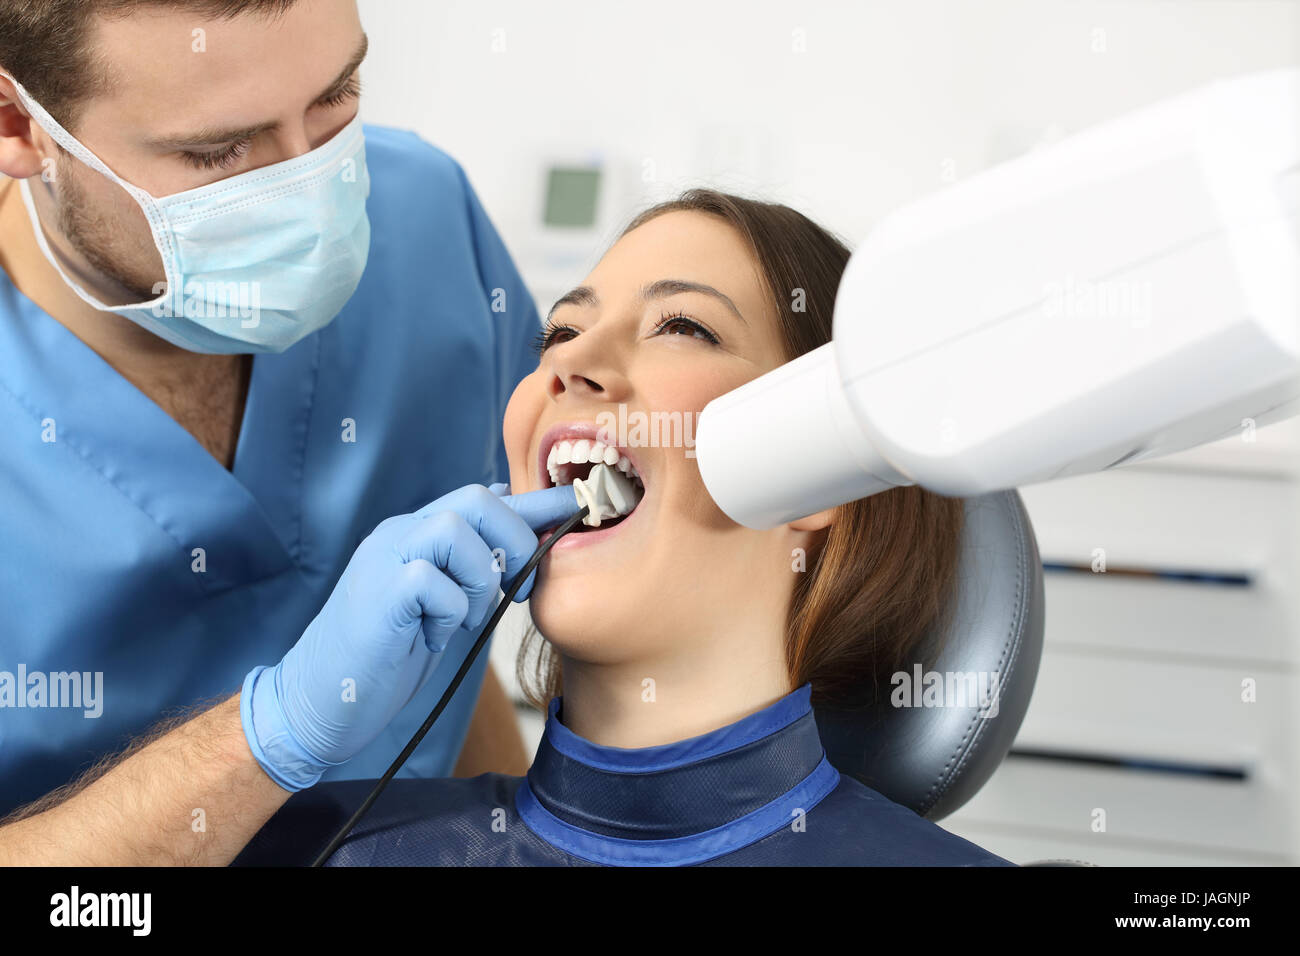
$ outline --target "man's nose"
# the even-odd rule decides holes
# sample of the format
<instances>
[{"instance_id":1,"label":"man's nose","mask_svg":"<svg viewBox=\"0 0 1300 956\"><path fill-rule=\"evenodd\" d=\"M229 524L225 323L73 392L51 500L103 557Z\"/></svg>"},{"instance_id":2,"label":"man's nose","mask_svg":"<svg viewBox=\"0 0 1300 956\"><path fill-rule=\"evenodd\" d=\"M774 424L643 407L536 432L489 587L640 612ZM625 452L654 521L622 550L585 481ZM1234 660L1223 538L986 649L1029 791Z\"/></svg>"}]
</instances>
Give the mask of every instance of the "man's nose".
<instances>
[{"instance_id":1,"label":"man's nose","mask_svg":"<svg viewBox=\"0 0 1300 956\"><path fill-rule=\"evenodd\" d=\"M275 155L271 161L278 163L292 160L311 152L327 141L328 137L313 141L310 131L304 124L298 123L290 127L283 127L278 131L274 141Z\"/></svg>"},{"instance_id":2,"label":"man's nose","mask_svg":"<svg viewBox=\"0 0 1300 956\"><path fill-rule=\"evenodd\" d=\"M333 139L355 116L355 112L348 120L331 122L327 127L322 128L318 122L313 123L305 117L299 117L295 122L283 124L278 128L275 138L276 155L271 162L285 162L309 153Z\"/></svg>"}]
</instances>

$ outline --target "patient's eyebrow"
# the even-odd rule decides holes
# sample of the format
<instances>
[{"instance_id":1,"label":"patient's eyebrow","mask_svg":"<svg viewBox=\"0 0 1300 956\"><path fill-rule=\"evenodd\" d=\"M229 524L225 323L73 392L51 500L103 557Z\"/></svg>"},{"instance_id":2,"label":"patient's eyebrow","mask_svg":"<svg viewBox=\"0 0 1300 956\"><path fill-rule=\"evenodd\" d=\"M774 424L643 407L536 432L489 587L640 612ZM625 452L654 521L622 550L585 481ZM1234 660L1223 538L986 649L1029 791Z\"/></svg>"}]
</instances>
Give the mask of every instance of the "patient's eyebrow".
<instances>
[{"instance_id":1,"label":"patient's eyebrow","mask_svg":"<svg viewBox=\"0 0 1300 956\"><path fill-rule=\"evenodd\" d=\"M584 286L580 286L571 290L556 301L549 311L546 318L548 322L554 312L562 306L567 305L596 306L599 300L592 288Z\"/></svg>"},{"instance_id":2,"label":"patient's eyebrow","mask_svg":"<svg viewBox=\"0 0 1300 956\"><path fill-rule=\"evenodd\" d=\"M682 293L698 293L710 296L720 301L743 323L748 324L731 298L712 286L692 281L677 279L662 279L645 286L641 291L641 297L645 302Z\"/></svg>"},{"instance_id":3,"label":"patient's eyebrow","mask_svg":"<svg viewBox=\"0 0 1300 956\"><path fill-rule=\"evenodd\" d=\"M258 136L279 128L279 121L269 121L239 128L225 128L207 127L185 134L149 140L148 145L154 148L168 150L180 150L208 146L214 146L254 139ZM359 45L348 63L328 87L314 102L318 103L328 100L343 89L366 57L368 50L368 36L363 34Z\"/></svg>"},{"instance_id":4,"label":"patient's eyebrow","mask_svg":"<svg viewBox=\"0 0 1300 956\"><path fill-rule=\"evenodd\" d=\"M639 296L643 303L683 293L698 293L711 296L723 303L741 322L748 324L731 298L715 288L706 284L680 279L661 279L644 286L640 291ZM565 305L596 306L600 301L592 288L579 285L556 301L547 315L548 322L557 309Z\"/></svg>"}]
</instances>

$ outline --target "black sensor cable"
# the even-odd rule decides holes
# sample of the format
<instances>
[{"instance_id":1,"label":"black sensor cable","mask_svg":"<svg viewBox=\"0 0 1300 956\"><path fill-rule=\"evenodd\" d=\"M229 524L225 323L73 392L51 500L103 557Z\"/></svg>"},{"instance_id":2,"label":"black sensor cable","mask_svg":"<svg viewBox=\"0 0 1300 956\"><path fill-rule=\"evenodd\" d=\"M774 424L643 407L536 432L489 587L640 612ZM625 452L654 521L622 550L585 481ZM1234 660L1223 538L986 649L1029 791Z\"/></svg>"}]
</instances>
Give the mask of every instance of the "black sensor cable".
<instances>
[{"instance_id":1,"label":"black sensor cable","mask_svg":"<svg viewBox=\"0 0 1300 956\"><path fill-rule=\"evenodd\" d=\"M346 839L436 722L467 674L515 595L549 550L557 541L576 527L588 513L588 506L584 507L556 528L553 534L534 553L505 591L499 604L481 631L475 643L436 706L399 755L380 779L362 804L314 861L311 867L321 867Z\"/></svg>"}]
</instances>

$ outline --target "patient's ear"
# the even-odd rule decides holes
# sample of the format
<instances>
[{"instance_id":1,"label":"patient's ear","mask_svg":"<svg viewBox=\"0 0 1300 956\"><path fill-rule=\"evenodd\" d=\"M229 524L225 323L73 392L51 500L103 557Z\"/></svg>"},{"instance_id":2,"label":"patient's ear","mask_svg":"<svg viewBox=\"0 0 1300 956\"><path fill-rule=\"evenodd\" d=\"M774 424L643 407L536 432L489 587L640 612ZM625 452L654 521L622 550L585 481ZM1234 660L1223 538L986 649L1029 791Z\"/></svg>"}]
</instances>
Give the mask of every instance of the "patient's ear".
<instances>
[{"instance_id":1,"label":"patient's ear","mask_svg":"<svg viewBox=\"0 0 1300 956\"><path fill-rule=\"evenodd\" d=\"M805 532L821 530L831 525L834 509L832 508L820 511L808 516L791 522L787 525L791 530Z\"/></svg>"}]
</instances>

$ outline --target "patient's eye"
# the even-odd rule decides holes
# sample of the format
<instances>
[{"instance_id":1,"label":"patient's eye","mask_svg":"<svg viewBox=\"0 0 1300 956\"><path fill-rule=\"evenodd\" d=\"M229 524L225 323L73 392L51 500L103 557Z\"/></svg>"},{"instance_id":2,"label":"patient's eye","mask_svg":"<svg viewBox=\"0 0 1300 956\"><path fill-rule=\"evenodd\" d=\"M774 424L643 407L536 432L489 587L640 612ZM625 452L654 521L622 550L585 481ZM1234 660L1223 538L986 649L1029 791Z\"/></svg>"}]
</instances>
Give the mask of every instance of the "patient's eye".
<instances>
[{"instance_id":1,"label":"patient's eye","mask_svg":"<svg viewBox=\"0 0 1300 956\"><path fill-rule=\"evenodd\" d=\"M677 335L686 334L715 346L721 343L718 336L701 323L679 312L664 315L652 331L652 335ZM549 319L535 339L534 348L540 357L549 347L569 341L581 332L570 326L557 324Z\"/></svg>"},{"instance_id":2,"label":"patient's eye","mask_svg":"<svg viewBox=\"0 0 1300 956\"><path fill-rule=\"evenodd\" d=\"M664 315L654 331L655 334L688 334L714 345L719 344L719 339L714 333L701 323L679 312Z\"/></svg>"},{"instance_id":3,"label":"patient's eye","mask_svg":"<svg viewBox=\"0 0 1300 956\"><path fill-rule=\"evenodd\" d=\"M578 330L568 326L554 324L556 323L549 319L536 337L534 344L534 349L540 357L550 346L569 340L578 334Z\"/></svg>"}]
</instances>

